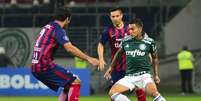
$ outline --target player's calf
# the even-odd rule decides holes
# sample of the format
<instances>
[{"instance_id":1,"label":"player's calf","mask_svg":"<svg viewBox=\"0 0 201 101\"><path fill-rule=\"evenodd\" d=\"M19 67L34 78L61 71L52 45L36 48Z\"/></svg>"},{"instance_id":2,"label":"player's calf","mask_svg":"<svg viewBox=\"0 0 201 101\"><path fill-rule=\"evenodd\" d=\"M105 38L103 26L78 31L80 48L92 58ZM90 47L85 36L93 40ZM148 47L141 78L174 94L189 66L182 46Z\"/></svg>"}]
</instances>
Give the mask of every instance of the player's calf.
<instances>
[{"instance_id":1,"label":"player's calf","mask_svg":"<svg viewBox=\"0 0 201 101\"><path fill-rule=\"evenodd\" d=\"M136 89L135 91L138 101L146 101L146 97L145 93L143 89Z\"/></svg>"},{"instance_id":2,"label":"player's calf","mask_svg":"<svg viewBox=\"0 0 201 101\"><path fill-rule=\"evenodd\" d=\"M63 88L65 89L60 93L59 97L59 101L68 101L68 96L67 95L70 87L71 86L67 85Z\"/></svg>"},{"instance_id":3,"label":"player's calf","mask_svg":"<svg viewBox=\"0 0 201 101\"><path fill-rule=\"evenodd\" d=\"M78 101L79 100L80 92L80 85L81 81L78 77L70 86L70 88L68 94L68 100L66 101Z\"/></svg>"}]
</instances>

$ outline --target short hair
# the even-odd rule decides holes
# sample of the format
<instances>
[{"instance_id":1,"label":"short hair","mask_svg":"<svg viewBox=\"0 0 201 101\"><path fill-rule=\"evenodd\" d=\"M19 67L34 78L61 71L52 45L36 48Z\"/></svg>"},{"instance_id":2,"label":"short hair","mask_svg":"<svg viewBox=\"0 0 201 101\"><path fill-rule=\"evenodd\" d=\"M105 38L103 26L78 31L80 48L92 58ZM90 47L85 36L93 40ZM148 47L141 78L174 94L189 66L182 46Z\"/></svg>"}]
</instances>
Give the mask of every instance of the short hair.
<instances>
[{"instance_id":1,"label":"short hair","mask_svg":"<svg viewBox=\"0 0 201 101\"><path fill-rule=\"evenodd\" d=\"M131 24L136 24L136 26L141 27L143 27L143 23L141 19L140 18L136 18L132 20L128 23Z\"/></svg>"},{"instance_id":2,"label":"short hair","mask_svg":"<svg viewBox=\"0 0 201 101\"><path fill-rule=\"evenodd\" d=\"M67 7L63 7L65 6L61 7L60 7L56 9L55 15L55 19L60 21L64 21L67 17L70 18L71 16L71 12L69 8Z\"/></svg>"},{"instance_id":3,"label":"short hair","mask_svg":"<svg viewBox=\"0 0 201 101\"><path fill-rule=\"evenodd\" d=\"M116 8L111 8L109 13L116 11L120 11L122 14L123 12L121 7L114 7Z\"/></svg>"},{"instance_id":4,"label":"short hair","mask_svg":"<svg viewBox=\"0 0 201 101\"><path fill-rule=\"evenodd\" d=\"M183 46L183 50L188 50L188 46L184 45L186 46Z\"/></svg>"}]
</instances>

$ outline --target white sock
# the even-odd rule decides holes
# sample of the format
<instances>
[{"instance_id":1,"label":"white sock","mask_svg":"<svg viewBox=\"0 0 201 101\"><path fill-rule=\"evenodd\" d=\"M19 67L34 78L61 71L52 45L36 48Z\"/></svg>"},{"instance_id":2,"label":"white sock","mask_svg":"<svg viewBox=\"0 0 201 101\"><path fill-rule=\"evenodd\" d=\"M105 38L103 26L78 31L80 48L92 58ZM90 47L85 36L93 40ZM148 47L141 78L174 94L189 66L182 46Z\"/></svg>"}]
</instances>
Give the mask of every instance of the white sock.
<instances>
[{"instance_id":1,"label":"white sock","mask_svg":"<svg viewBox=\"0 0 201 101\"><path fill-rule=\"evenodd\" d=\"M119 93L116 93L111 96L112 100L117 101L130 101L130 99L127 99L129 98L124 95Z\"/></svg>"},{"instance_id":2,"label":"white sock","mask_svg":"<svg viewBox=\"0 0 201 101\"><path fill-rule=\"evenodd\" d=\"M166 101L166 100L163 96L159 95L155 97L153 101Z\"/></svg>"}]
</instances>

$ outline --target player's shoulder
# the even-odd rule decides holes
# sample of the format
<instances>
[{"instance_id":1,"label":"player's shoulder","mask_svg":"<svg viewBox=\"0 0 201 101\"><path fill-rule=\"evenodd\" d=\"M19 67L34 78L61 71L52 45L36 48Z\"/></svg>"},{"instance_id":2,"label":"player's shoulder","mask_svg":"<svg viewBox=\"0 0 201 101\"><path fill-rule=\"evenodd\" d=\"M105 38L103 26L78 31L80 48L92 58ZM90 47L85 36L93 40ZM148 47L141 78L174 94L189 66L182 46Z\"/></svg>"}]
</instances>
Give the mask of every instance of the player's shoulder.
<instances>
[{"instance_id":1,"label":"player's shoulder","mask_svg":"<svg viewBox=\"0 0 201 101\"><path fill-rule=\"evenodd\" d=\"M107 26L103 28L103 33L108 33L109 31L110 28L111 30L112 26Z\"/></svg>"},{"instance_id":2,"label":"player's shoulder","mask_svg":"<svg viewBox=\"0 0 201 101\"><path fill-rule=\"evenodd\" d=\"M142 41L144 41L146 43L151 44L155 42L153 38L146 36L145 35Z\"/></svg>"},{"instance_id":3,"label":"player's shoulder","mask_svg":"<svg viewBox=\"0 0 201 101\"><path fill-rule=\"evenodd\" d=\"M127 26L129 25L129 22L128 21L124 21L124 25Z\"/></svg>"}]
</instances>

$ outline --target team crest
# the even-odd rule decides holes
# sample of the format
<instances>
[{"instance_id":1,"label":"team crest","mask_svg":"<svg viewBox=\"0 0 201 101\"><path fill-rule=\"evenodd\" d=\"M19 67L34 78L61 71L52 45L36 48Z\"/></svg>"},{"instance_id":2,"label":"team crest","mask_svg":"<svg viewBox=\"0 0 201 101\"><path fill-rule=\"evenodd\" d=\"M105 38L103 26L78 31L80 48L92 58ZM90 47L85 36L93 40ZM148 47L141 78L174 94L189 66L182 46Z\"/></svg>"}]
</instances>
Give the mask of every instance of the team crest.
<instances>
[{"instance_id":1,"label":"team crest","mask_svg":"<svg viewBox=\"0 0 201 101\"><path fill-rule=\"evenodd\" d=\"M144 44L140 44L139 46L140 50L145 50L146 49L146 45Z\"/></svg>"}]
</instances>

